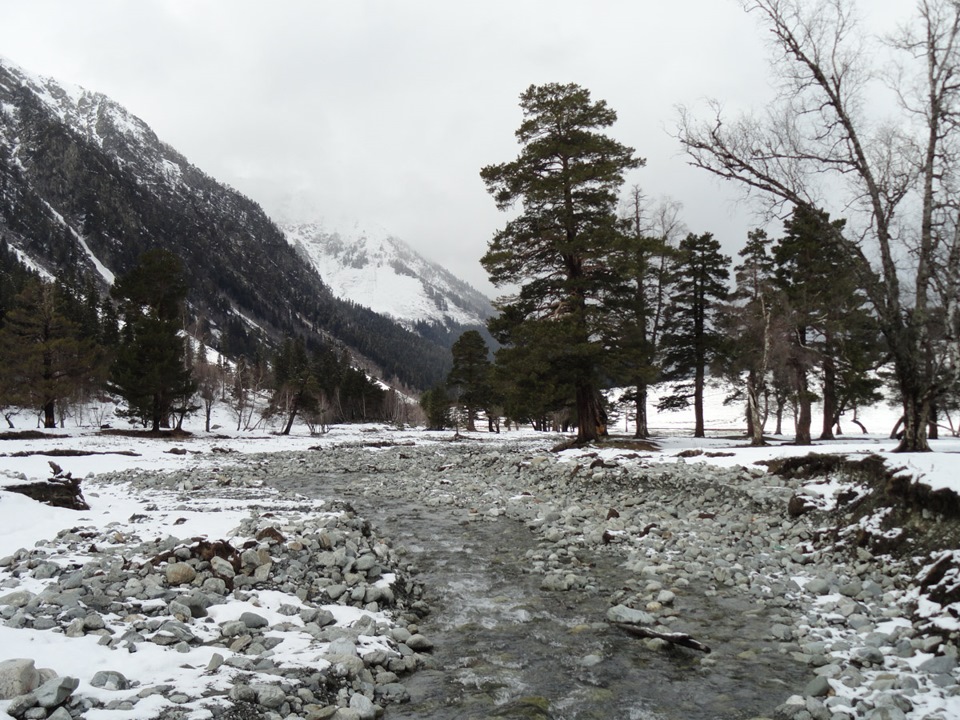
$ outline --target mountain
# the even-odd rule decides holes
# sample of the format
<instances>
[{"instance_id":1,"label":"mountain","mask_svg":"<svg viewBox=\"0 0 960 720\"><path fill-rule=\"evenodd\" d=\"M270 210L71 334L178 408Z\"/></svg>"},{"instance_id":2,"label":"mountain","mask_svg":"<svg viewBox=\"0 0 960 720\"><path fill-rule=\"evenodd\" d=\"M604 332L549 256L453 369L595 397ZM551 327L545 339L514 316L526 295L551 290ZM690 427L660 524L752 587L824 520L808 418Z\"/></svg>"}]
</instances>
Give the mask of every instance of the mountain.
<instances>
[{"instance_id":1,"label":"mountain","mask_svg":"<svg viewBox=\"0 0 960 720\"><path fill-rule=\"evenodd\" d=\"M49 275L92 277L106 290L116 276L133 269L144 249L163 248L175 253L185 265L190 311L209 323L213 336L228 354L248 350L254 337L274 342L287 335L303 335L310 344L329 343L348 348L359 361L385 377L416 388L428 387L442 377L449 362L448 348L360 305L337 298L323 282L319 273L286 239L283 232L254 201L210 177L157 137L147 124L104 95L34 75L0 57L0 243L13 248L20 257Z\"/></svg>"},{"instance_id":2,"label":"mountain","mask_svg":"<svg viewBox=\"0 0 960 720\"><path fill-rule=\"evenodd\" d=\"M456 330L463 328L484 326L486 319L494 314L493 306L487 297L439 265L424 258L403 241L380 228L365 227L358 222L344 229L334 229L321 222L282 225L288 241L319 273L335 296L359 303L378 313L391 317L410 329L422 328L427 325Z\"/></svg>"}]
</instances>

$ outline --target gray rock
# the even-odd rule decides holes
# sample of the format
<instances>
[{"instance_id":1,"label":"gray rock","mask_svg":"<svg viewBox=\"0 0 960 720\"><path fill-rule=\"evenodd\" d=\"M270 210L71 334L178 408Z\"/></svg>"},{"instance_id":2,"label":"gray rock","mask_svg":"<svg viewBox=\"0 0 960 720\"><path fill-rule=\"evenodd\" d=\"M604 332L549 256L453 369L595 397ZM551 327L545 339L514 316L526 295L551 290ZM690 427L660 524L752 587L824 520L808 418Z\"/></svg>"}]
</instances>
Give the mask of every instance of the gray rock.
<instances>
[{"instance_id":1,"label":"gray rock","mask_svg":"<svg viewBox=\"0 0 960 720\"><path fill-rule=\"evenodd\" d=\"M240 615L240 620L248 629L257 629L264 628L269 626L269 622L262 616L252 612L245 612Z\"/></svg>"},{"instance_id":2,"label":"gray rock","mask_svg":"<svg viewBox=\"0 0 960 720\"><path fill-rule=\"evenodd\" d=\"M19 695L11 699L5 713L12 717L17 718L24 717L28 710L38 706L38 701L36 695L32 693Z\"/></svg>"},{"instance_id":3,"label":"gray rock","mask_svg":"<svg viewBox=\"0 0 960 720\"><path fill-rule=\"evenodd\" d=\"M11 659L0 662L0 700L10 699L18 696L27 694L36 689L40 682L40 676L32 659Z\"/></svg>"},{"instance_id":4,"label":"gray rock","mask_svg":"<svg viewBox=\"0 0 960 720\"><path fill-rule=\"evenodd\" d=\"M413 650L417 652L428 652L432 650L434 646L430 640L421 634L418 633L411 636L405 643Z\"/></svg>"},{"instance_id":5,"label":"gray rock","mask_svg":"<svg viewBox=\"0 0 960 720\"><path fill-rule=\"evenodd\" d=\"M641 625L654 625L656 622L654 616L647 612L638 610L622 605L617 605L607 610L607 617L609 621L627 623Z\"/></svg>"},{"instance_id":6,"label":"gray rock","mask_svg":"<svg viewBox=\"0 0 960 720\"><path fill-rule=\"evenodd\" d=\"M94 687L102 688L110 690L123 690L129 688L129 683L126 677L122 673L115 671L99 671L90 679L90 684Z\"/></svg>"},{"instance_id":7,"label":"gray rock","mask_svg":"<svg viewBox=\"0 0 960 720\"><path fill-rule=\"evenodd\" d=\"M69 712L65 707L59 707L52 711L47 717L47 720L73 720ZM132 705L131 705L129 709L132 709Z\"/></svg>"},{"instance_id":8,"label":"gray rock","mask_svg":"<svg viewBox=\"0 0 960 720\"><path fill-rule=\"evenodd\" d=\"M376 717L376 712L377 708L370 699L359 693L356 693L351 697L349 705L350 709L356 710L359 716L360 720L374 720Z\"/></svg>"},{"instance_id":9,"label":"gray rock","mask_svg":"<svg viewBox=\"0 0 960 720\"><path fill-rule=\"evenodd\" d=\"M79 679L71 677L57 677L46 681L32 692L37 698L39 706L46 708L53 708L62 704L69 698L79 685Z\"/></svg>"},{"instance_id":10,"label":"gray rock","mask_svg":"<svg viewBox=\"0 0 960 720\"><path fill-rule=\"evenodd\" d=\"M259 683L249 686L255 694L256 702L261 706L273 709L278 708L286 701L286 696L282 689L275 685Z\"/></svg>"},{"instance_id":11,"label":"gray rock","mask_svg":"<svg viewBox=\"0 0 960 720\"><path fill-rule=\"evenodd\" d=\"M825 697L831 692L831 686L826 676L817 676L806 685L804 689L804 695L817 698Z\"/></svg>"},{"instance_id":12,"label":"gray rock","mask_svg":"<svg viewBox=\"0 0 960 720\"><path fill-rule=\"evenodd\" d=\"M223 578L235 578L235 571L233 565L228 561L218 556L213 556L210 561L211 569L214 573Z\"/></svg>"},{"instance_id":13,"label":"gray rock","mask_svg":"<svg viewBox=\"0 0 960 720\"><path fill-rule=\"evenodd\" d=\"M957 666L957 661L956 657L949 655L943 655L941 656L936 656L925 661L919 665L919 670L932 674L950 674Z\"/></svg>"},{"instance_id":14,"label":"gray rock","mask_svg":"<svg viewBox=\"0 0 960 720\"><path fill-rule=\"evenodd\" d=\"M821 578L814 578L807 583L804 587L805 591L811 594L820 596L829 594L830 590L830 586L828 582Z\"/></svg>"}]
</instances>

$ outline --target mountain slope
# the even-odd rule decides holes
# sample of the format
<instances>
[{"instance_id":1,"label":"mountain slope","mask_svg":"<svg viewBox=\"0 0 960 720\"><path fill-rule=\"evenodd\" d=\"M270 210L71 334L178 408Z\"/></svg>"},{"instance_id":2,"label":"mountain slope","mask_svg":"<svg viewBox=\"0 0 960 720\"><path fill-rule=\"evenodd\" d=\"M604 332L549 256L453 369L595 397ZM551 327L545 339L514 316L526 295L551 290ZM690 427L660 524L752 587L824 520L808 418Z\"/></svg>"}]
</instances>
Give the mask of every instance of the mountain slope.
<instances>
[{"instance_id":1,"label":"mountain slope","mask_svg":"<svg viewBox=\"0 0 960 720\"><path fill-rule=\"evenodd\" d=\"M424 322L449 327L481 326L495 312L488 298L440 266L424 258L400 239L381 229L363 227L358 223L346 229L330 229L324 222L282 226L288 240L317 270L335 296L345 299L352 299L376 312L393 318L411 329Z\"/></svg>"},{"instance_id":2,"label":"mountain slope","mask_svg":"<svg viewBox=\"0 0 960 720\"><path fill-rule=\"evenodd\" d=\"M106 96L34 76L0 57L0 238L52 275L75 273L97 277L105 288L115 276L129 271L146 248L164 247L180 257L185 267L192 311L208 320L227 352L241 350L251 334L263 334L274 341L285 334L302 334L312 341L340 342L380 369L383 377L426 388L443 375L449 357L445 349L377 314L336 298L256 203L203 173L165 143L144 123Z\"/></svg>"}]
</instances>

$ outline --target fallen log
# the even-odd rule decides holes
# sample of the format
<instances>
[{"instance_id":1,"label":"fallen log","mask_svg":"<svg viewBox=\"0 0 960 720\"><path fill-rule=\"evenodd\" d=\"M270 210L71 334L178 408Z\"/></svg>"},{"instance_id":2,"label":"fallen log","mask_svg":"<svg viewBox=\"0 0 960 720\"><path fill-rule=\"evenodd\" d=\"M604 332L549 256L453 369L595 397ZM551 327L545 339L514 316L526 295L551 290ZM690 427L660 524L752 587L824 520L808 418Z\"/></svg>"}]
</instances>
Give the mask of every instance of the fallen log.
<instances>
[{"instance_id":1,"label":"fallen log","mask_svg":"<svg viewBox=\"0 0 960 720\"><path fill-rule=\"evenodd\" d=\"M674 632L664 632L651 629L647 627L621 622L615 622L614 625L626 633L640 638L649 639L659 639L675 645L686 647L706 653L710 653L711 649L706 645L684 633Z\"/></svg>"}]
</instances>

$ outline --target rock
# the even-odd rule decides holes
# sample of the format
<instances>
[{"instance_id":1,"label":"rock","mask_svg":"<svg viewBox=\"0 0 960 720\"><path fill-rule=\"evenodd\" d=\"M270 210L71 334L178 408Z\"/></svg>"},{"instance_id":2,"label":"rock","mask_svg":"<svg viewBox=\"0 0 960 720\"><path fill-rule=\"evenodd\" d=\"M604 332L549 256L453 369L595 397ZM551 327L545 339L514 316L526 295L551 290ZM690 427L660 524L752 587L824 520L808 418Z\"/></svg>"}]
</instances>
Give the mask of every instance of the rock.
<instances>
[{"instance_id":1,"label":"rock","mask_svg":"<svg viewBox=\"0 0 960 720\"><path fill-rule=\"evenodd\" d=\"M90 684L94 687L102 688L110 690L125 690L129 685L127 678L121 673L114 671L99 671L90 679Z\"/></svg>"},{"instance_id":2,"label":"rock","mask_svg":"<svg viewBox=\"0 0 960 720\"><path fill-rule=\"evenodd\" d=\"M35 690L33 692L37 699L39 706L46 708L52 708L57 707L62 704L69 698L79 685L79 679L71 677L57 677L46 681Z\"/></svg>"},{"instance_id":3,"label":"rock","mask_svg":"<svg viewBox=\"0 0 960 720\"><path fill-rule=\"evenodd\" d=\"M235 571L233 565L225 559L215 555L210 560L211 570L217 575L221 577L230 579L235 577Z\"/></svg>"},{"instance_id":4,"label":"rock","mask_svg":"<svg viewBox=\"0 0 960 720\"><path fill-rule=\"evenodd\" d=\"M932 674L950 674L957 666L957 661L956 657L947 655L936 656L925 661L919 665L919 670Z\"/></svg>"},{"instance_id":5,"label":"rock","mask_svg":"<svg viewBox=\"0 0 960 720\"><path fill-rule=\"evenodd\" d=\"M191 583L195 579L197 574L195 569L187 563L183 562L176 562L167 564L165 571L165 576L168 584L174 586Z\"/></svg>"},{"instance_id":6,"label":"rock","mask_svg":"<svg viewBox=\"0 0 960 720\"><path fill-rule=\"evenodd\" d=\"M32 692L27 694L19 695L12 698L6 709L6 714L14 718L20 718L24 717L28 710L38 706L38 701L36 696Z\"/></svg>"},{"instance_id":7,"label":"rock","mask_svg":"<svg viewBox=\"0 0 960 720\"><path fill-rule=\"evenodd\" d=\"M286 701L286 696L282 689L275 685L259 683L261 684L253 684L249 687L255 692L256 702L261 706L273 709L278 708Z\"/></svg>"},{"instance_id":8,"label":"rock","mask_svg":"<svg viewBox=\"0 0 960 720\"><path fill-rule=\"evenodd\" d=\"M245 612L240 615L240 620L248 629L257 629L264 628L269 626L269 622L262 616L252 612Z\"/></svg>"},{"instance_id":9,"label":"rock","mask_svg":"<svg viewBox=\"0 0 960 720\"><path fill-rule=\"evenodd\" d=\"M827 697L831 691L831 687L828 679L824 676L817 676L806 685L804 689L804 695L817 698Z\"/></svg>"},{"instance_id":10,"label":"rock","mask_svg":"<svg viewBox=\"0 0 960 720\"><path fill-rule=\"evenodd\" d=\"M432 650L434 646L433 643L424 636L418 633L411 636L405 643L413 650L419 652L428 652Z\"/></svg>"},{"instance_id":11,"label":"rock","mask_svg":"<svg viewBox=\"0 0 960 720\"><path fill-rule=\"evenodd\" d=\"M821 578L815 578L806 583L804 587L807 593L820 596L828 594L830 591L830 586L828 582Z\"/></svg>"},{"instance_id":12,"label":"rock","mask_svg":"<svg viewBox=\"0 0 960 720\"><path fill-rule=\"evenodd\" d=\"M611 622L618 623L626 623L640 625L654 625L656 622L654 616L649 613L631 608L623 605L617 605L607 610L607 619Z\"/></svg>"},{"instance_id":13,"label":"rock","mask_svg":"<svg viewBox=\"0 0 960 720\"><path fill-rule=\"evenodd\" d=\"M36 689L40 681L40 676L32 659L11 659L0 662L0 700L10 699L18 696L27 694Z\"/></svg>"},{"instance_id":14,"label":"rock","mask_svg":"<svg viewBox=\"0 0 960 720\"><path fill-rule=\"evenodd\" d=\"M69 712L63 707L58 707L52 712L47 716L47 720L73 720L73 719Z\"/></svg>"},{"instance_id":15,"label":"rock","mask_svg":"<svg viewBox=\"0 0 960 720\"><path fill-rule=\"evenodd\" d=\"M370 699L359 693L355 693L350 700L349 708L357 711L360 720L375 720L377 708Z\"/></svg>"}]
</instances>

